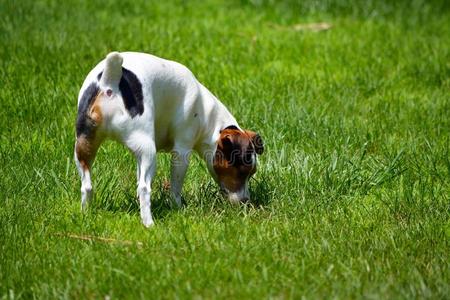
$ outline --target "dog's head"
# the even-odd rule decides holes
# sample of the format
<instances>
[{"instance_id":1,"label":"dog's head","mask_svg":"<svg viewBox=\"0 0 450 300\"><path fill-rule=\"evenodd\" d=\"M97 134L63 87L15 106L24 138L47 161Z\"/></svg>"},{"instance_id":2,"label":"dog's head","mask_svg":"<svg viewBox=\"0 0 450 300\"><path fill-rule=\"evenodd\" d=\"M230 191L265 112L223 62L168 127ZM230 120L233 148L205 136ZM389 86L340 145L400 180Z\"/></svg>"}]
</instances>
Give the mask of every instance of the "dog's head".
<instances>
[{"instance_id":1,"label":"dog's head","mask_svg":"<svg viewBox=\"0 0 450 300\"><path fill-rule=\"evenodd\" d=\"M248 182L251 176L256 172L257 156L263 153L264 149L262 138L255 132L246 130L242 131L234 126L229 126L221 131L217 144L217 149L214 156L213 167L216 177L222 192L231 202L236 203L249 201L250 197L248 186Z\"/></svg>"}]
</instances>

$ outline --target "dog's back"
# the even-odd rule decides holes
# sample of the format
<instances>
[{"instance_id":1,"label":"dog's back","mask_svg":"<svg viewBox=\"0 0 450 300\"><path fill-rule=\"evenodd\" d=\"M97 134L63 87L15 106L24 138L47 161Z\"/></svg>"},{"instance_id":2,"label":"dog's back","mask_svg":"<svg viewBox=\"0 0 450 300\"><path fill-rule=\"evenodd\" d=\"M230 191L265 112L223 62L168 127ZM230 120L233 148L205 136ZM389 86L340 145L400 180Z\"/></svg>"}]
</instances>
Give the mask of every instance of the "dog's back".
<instances>
[{"instance_id":1,"label":"dog's back","mask_svg":"<svg viewBox=\"0 0 450 300\"><path fill-rule=\"evenodd\" d=\"M208 97L204 97L206 101L200 101L203 93L207 92L186 66L148 54L131 52L123 53L112 53L105 59L96 65L88 75L81 88L78 99L79 114L78 121L79 125L90 123L92 127L86 126L77 126L77 136L85 131L91 131L96 130L98 134L121 140L124 136L128 136L128 131L136 127L137 121L141 115L151 114L142 120L150 120L152 124L147 124L143 127L153 132L157 150L170 150L173 145L178 127L182 127L184 136L192 139L194 144L200 126L204 120L203 115L212 109L213 103L207 101ZM100 90L110 90L115 97L108 98L108 95L97 95ZM91 118L94 122L89 122ZM140 128L142 124L138 124Z\"/></svg>"}]
</instances>

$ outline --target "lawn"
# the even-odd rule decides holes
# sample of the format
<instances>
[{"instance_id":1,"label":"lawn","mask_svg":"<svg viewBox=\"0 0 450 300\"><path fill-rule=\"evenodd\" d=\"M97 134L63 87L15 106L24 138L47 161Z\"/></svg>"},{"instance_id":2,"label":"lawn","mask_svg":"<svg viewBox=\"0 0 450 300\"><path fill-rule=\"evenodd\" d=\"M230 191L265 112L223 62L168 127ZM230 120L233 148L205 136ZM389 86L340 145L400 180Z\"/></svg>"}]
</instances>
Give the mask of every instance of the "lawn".
<instances>
[{"instance_id":1,"label":"lawn","mask_svg":"<svg viewBox=\"0 0 450 300\"><path fill-rule=\"evenodd\" d=\"M0 0L0 299L40 298L111 299L138 298L275 299L369 299L448 299L450 291L450 8L448 1L352 1L348 0L304 1L237 0L223 1L62 1ZM117 143L107 143L100 150L92 173L96 196L86 214L80 213L80 182L73 160L77 95L85 76L98 61L112 50L147 52L185 64L231 111L242 126L262 134L266 150L260 158L258 171L251 183L252 205L234 206L223 200L200 158L193 158L184 187L185 208L171 210L166 183L169 177L169 156L159 154L157 175L153 182L152 208L156 225L148 230L140 224L133 156Z\"/></svg>"}]
</instances>

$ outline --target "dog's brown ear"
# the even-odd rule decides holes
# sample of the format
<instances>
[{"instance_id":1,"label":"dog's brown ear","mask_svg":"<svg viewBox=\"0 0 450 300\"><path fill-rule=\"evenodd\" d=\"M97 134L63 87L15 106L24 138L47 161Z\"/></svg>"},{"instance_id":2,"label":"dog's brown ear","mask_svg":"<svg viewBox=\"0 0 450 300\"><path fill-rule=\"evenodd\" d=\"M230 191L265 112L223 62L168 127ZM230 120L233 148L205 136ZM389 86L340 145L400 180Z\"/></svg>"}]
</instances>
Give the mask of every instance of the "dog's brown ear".
<instances>
[{"instance_id":1,"label":"dog's brown ear","mask_svg":"<svg viewBox=\"0 0 450 300\"><path fill-rule=\"evenodd\" d=\"M226 160L230 160L232 151L233 149L233 142L231 136L228 134L221 136L218 143L218 149Z\"/></svg>"},{"instance_id":2,"label":"dog's brown ear","mask_svg":"<svg viewBox=\"0 0 450 300\"><path fill-rule=\"evenodd\" d=\"M261 155L264 151L264 143L261 137L258 133L252 131L248 131L247 129L246 133L248 134L251 139L253 146L254 144L255 152L259 155Z\"/></svg>"}]
</instances>

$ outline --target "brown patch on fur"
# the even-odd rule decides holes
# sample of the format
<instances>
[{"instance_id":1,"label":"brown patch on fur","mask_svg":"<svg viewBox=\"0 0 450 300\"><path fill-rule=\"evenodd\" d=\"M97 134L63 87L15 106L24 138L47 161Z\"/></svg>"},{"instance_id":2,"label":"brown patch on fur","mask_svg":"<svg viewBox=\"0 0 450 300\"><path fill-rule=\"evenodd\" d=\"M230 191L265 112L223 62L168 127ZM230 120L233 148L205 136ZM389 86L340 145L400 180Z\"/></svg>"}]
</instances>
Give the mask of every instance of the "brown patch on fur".
<instances>
[{"instance_id":1,"label":"brown patch on fur","mask_svg":"<svg viewBox=\"0 0 450 300\"><path fill-rule=\"evenodd\" d=\"M76 143L76 154L81 166L84 170L89 169L95 157L98 147L100 143L96 134L97 127L102 123L103 117L99 102L104 92L99 92L96 96L89 109L87 117L92 121L92 126L90 134L88 135L83 134L78 137Z\"/></svg>"},{"instance_id":2,"label":"brown patch on fur","mask_svg":"<svg viewBox=\"0 0 450 300\"><path fill-rule=\"evenodd\" d=\"M252 155L256 153L254 144L252 138L258 134L248 131L243 132L238 129L232 128L221 130L217 145L217 149L214 160L213 165L218 180L223 187L230 192L236 192L243 188L248 178L256 172L256 166L252 164Z\"/></svg>"},{"instance_id":3,"label":"brown patch on fur","mask_svg":"<svg viewBox=\"0 0 450 300\"><path fill-rule=\"evenodd\" d=\"M240 190L244 187L248 177L249 177L255 173L256 169L250 166L234 166L230 164L227 160L223 159L218 159L214 161L214 169L219 181L227 191L232 192L236 192Z\"/></svg>"},{"instance_id":4,"label":"brown patch on fur","mask_svg":"<svg viewBox=\"0 0 450 300\"><path fill-rule=\"evenodd\" d=\"M218 140L219 146L223 145L224 140L225 138L229 138L231 142L244 145L247 144L248 136L238 129L232 128L233 129L226 128L228 129L221 130L220 133L219 142Z\"/></svg>"},{"instance_id":5,"label":"brown patch on fur","mask_svg":"<svg viewBox=\"0 0 450 300\"><path fill-rule=\"evenodd\" d=\"M89 169L98 149L98 143L94 139L90 139L83 135L77 138L77 139L75 148L76 154L82 168L85 170Z\"/></svg>"},{"instance_id":6,"label":"brown patch on fur","mask_svg":"<svg viewBox=\"0 0 450 300\"><path fill-rule=\"evenodd\" d=\"M94 121L96 126L97 126L102 123L103 117L102 112L100 108L100 104L99 104L101 96L103 96L103 92L100 92L96 97L96 98L92 104L90 109L89 112L89 117Z\"/></svg>"}]
</instances>

